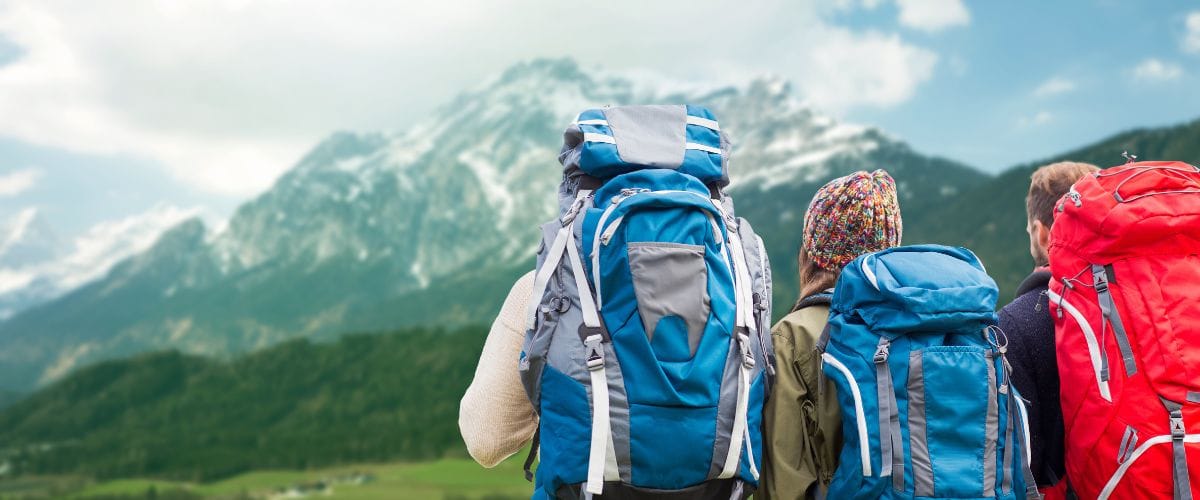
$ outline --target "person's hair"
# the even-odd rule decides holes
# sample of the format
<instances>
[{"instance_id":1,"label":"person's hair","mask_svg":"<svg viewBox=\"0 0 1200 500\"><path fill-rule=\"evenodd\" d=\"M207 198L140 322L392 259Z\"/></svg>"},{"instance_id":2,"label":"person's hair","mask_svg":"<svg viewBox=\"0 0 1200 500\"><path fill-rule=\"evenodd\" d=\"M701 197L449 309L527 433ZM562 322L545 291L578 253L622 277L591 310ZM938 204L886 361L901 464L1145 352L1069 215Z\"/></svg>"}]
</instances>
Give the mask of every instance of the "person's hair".
<instances>
[{"instance_id":1,"label":"person's hair","mask_svg":"<svg viewBox=\"0 0 1200 500\"><path fill-rule=\"evenodd\" d=\"M798 256L800 288L800 297L803 298L830 288L833 288L839 275L838 272L825 269L821 267L813 260L809 258L802 244Z\"/></svg>"},{"instance_id":2,"label":"person's hair","mask_svg":"<svg viewBox=\"0 0 1200 500\"><path fill-rule=\"evenodd\" d=\"M1031 176L1031 181L1026 200L1027 220L1031 222L1037 220L1049 228L1053 223L1053 212L1059 199L1068 192L1074 183L1084 177L1099 170L1095 165L1077 162L1058 162L1038 168Z\"/></svg>"}]
</instances>

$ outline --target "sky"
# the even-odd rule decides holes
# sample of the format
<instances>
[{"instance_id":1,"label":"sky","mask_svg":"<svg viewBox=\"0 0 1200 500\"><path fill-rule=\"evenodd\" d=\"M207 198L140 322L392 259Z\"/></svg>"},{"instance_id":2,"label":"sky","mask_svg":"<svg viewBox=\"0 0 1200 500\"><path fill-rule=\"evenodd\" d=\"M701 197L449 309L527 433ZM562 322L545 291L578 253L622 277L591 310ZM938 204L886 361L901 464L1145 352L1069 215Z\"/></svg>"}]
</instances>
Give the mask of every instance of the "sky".
<instances>
[{"instance_id":1,"label":"sky","mask_svg":"<svg viewBox=\"0 0 1200 500\"><path fill-rule=\"evenodd\" d=\"M611 2L485 1L434 2L278 0L171 1L117 0L103 2L0 0L0 218L34 206L67 238L108 221L154 212L197 213L216 221L265 188L319 140L336 130L404 130L462 91L520 61L541 57L573 57L586 67L655 73L678 81L737 82L764 75L786 77L809 104L841 120L878 127L925 153L948 157L991 173L1074 148L1129 128L1175 124L1200 116L1200 4L1169 1L1074 0L1070 1L859 0L722 2L708 1Z\"/></svg>"}]
</instances>

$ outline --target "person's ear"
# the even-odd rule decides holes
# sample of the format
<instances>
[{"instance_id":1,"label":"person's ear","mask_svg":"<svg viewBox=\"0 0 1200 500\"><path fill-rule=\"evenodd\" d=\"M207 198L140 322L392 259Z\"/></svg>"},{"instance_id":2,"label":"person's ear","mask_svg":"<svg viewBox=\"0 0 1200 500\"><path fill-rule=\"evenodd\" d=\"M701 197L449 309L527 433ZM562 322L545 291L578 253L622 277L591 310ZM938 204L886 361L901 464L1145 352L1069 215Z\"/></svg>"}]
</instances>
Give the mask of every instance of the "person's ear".
<instances>
[{"instance_id":1,"label":"person's ear","mask_svg":"<svg viewBox=\"0 0 1200 500\"><path fill-rule=\"evenodd\" d=\"M1050 227L1044 224L1039 219L1032 222L1034 231L1038 244L1044 252L1048 252L1051 234Z\"/></svg>"}]
</instances>

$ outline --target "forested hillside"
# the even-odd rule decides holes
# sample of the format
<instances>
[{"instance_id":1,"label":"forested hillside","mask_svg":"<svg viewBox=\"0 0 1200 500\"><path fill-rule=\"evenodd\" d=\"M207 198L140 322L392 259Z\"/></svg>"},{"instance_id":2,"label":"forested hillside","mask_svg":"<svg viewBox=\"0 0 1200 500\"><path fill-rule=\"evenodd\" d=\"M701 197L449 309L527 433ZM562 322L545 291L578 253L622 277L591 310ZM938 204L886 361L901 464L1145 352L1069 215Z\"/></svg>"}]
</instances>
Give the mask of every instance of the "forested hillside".
<instances>
[{"instance_id":1,"label":"forested hillside","mask_svg":"<svg viewBox=\"0 0 1200 500\"><path fill-rule=\"evenodd\" d=\"M102 478L150 476L186 480L211 480L254 468L306 468L335 463L393 460L424 460L463 452L456 421L458 402L471 377L486 332L480 327L453 331L411 330L372 335L348 335L333 343L317 344L297 339L226 363L175 352L150 353L125 360L104 362L79 371L0 413L0 447L15 472L27 474L70 473Z\"/></svg>"},{"instance_id":2,"label":"forested hillside","mask_svg":"<svg viewBox=\"0 0 1200 500\"><path fill-rule=\"evenodd\" d=\"M1105 169L1123 163L1122 152L1128 152L1144 160L1178 160L1200 166L1200 119L1176 126L1133 130L1112 136L1099 142L1042 160L1015 167L979 186L964 192L940 208L941 217L931 221L927 227L917 228L905 226L907 244L918 240L961 245L972 249L982 258L989 272L1001 287L1001 305L1011 299L1016 287L1031 269L1032 261L1028 251L1028 237L1025 231L1025 196L1028 190L1030 176L1037 167L1053 162L1066 160L1088 162ZM910 231L919 232L919 236L910 239Z\"/></svg>"}]
</instances>

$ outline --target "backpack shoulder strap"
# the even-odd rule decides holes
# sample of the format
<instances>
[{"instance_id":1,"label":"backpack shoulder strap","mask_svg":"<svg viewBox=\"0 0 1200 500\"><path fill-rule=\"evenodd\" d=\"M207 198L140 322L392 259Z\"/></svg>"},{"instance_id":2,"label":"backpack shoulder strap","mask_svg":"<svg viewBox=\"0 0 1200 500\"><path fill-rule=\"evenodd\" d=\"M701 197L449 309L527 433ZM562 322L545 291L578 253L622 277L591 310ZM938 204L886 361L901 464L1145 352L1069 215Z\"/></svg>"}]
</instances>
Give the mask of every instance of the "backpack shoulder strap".
<instances>
[{"instance_id":1,"label":"backpack shoulder strap","mask_svg":"<svg viewBox=\"0 0 1200 500\"><path fill-rule=\"evenodd\" d=\"M807 307L819 305L829 306L832 302L832 297L833 289L831 288L802 298L792 307L791 313Z\"/></svg>"}]
</instances>

